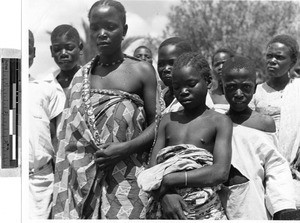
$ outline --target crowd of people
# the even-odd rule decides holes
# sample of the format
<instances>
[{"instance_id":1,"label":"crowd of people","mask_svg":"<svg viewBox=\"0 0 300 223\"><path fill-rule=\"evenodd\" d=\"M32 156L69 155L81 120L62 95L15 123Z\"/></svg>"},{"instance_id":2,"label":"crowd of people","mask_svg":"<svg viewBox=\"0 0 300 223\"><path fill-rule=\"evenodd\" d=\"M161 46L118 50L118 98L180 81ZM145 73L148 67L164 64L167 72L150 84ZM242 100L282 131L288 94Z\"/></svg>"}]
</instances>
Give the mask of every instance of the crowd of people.
<instances>
[{"instance_id":1,"label":"crowd of people","mask_svg":"<svg viewBox=\"0 0 300 223\"><path fill-rule=\"evenodd\" d=\"M91 39L97 48L98 54L86 64L81 65L79 61L84 47L75 28L67 24L58 25L51 33L50 52L59 69L42 80L35 79L29 75L30 103L29 163L30 217L34 219L190 219L235 220L300 219L300 111L299 47L295 38L284 34L274 36L266 45L266 65L267 81L258 84L256 66L252 60L225 48L219 49L212 54L211 61L192 49L191 43L181 37L169 37L158 46L157 73L153 65L153 52L145 45L137 47L132 56L122 53L121 45L127 33L126 14L124 6L116 0L98 0L91 7L88 14ZM34 35L29 30L29 68L33 63L35 56Z\"/></svg>"}]
</instances>

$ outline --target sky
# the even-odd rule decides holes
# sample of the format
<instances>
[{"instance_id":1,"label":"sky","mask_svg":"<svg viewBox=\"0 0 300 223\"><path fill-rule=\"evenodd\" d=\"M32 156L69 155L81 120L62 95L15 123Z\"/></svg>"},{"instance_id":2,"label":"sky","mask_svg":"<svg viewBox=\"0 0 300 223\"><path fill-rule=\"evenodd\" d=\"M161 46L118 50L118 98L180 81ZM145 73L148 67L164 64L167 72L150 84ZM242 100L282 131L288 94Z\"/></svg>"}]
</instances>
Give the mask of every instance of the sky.
<instances>
[{"instance_id":1,"label":"sky","mask_svg":"<svg viewBox=\"0 0 300 223\"><path fill-rule=\"evenodd\" d=\"M45 75L57 69L57 67L50 53L50 36L46 31L51 31L57 26L61 24L69 24L74 26L79 32L82 38L85 38L82 26L82 20L88 22L87 17L88 11L95 0L28 0L27 12L29 29L35 34L36 57L34 63L30 69L30 74L37 78ZM167 14L169 11L171 5L178 4L179 0L119 0L125 7L127 18L127 23L129 27L127 34L127 37L134 36L161 36L163 30L168 22Z\"/></svg>"}]
</instances>

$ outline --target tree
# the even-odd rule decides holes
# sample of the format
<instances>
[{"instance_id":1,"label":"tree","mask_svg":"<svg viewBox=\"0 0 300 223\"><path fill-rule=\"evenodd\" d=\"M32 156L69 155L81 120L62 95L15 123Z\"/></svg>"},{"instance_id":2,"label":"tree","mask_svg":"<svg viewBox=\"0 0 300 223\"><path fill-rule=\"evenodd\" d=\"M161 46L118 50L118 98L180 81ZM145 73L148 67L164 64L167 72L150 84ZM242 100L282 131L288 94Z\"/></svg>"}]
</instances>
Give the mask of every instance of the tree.
<instances>
[{"instance_id":1,"label":"tree","mask_svg":"<svg viewBox=\"0 0 300 223\"><path fill-rule=\"evenodd\" d=\"M264 52L267 43L274 35L285 33L297 37L297 13L300 8L298 2L286 1L282 2L278 1L211 1L185 0L181 0L180 4L171 7L170 13L168 14L169 22L164 33L164 37L171 36L179 36L185 39L191 43L194 49L202 53L206 58L210 59L212 55L218 48L225 47L229 48L236 52L248 57L254 60L258 69L264 70Z\"/></svg>"}]
</instances>

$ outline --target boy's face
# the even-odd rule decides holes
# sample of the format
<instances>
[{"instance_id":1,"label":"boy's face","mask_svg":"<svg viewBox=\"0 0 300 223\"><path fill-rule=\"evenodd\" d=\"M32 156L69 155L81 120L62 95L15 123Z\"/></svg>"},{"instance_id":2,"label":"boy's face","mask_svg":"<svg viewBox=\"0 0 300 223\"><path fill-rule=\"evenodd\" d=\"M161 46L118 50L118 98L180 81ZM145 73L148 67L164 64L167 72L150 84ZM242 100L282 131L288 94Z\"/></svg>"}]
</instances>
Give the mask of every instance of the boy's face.
<instances>
[{"instance_id":1,"label":"boy's face","mask_svg":"<svg viewBox=\"0 0 300 223\"><path fill-rule=\"evenodd\" d=\"M134 56L142 60L150 63L151 65L152 63L152 54L150 50L145 48L140 48L136 50L135 49Z\"/></svg>"},{"instance_id":2,"label":"boy's face","mask_svg":"<svg viewBox=\"0 0 300 223\"><path fill-rule=\"evenodd\" d=\"M246 68L243 68L239 69L233 69L228 72L229 73L224 74L222 78L224 89L224 93L227 100L230 105L230 109L240 112L246 109L253 96L255 92L256 82L256 74L254 73L250 73Z\"/></svg>"},{"instance_id":3,"label":"boy's face","mask_svg":"<svg viewBox=\"0 0 300 223\"><path fill-rule=\"evenodd\" d=\"M79 62L80 52L82 49L82 44L75 40L67 37L68 36L64 35L54 39L51 46L50 47L52 56L54 59L56 63L60 68L61 70L66 71L70 70L75 67L78 63Z\"/></svg>"},{"instance_id":4,"label":"boy's face","mask_svg":"<svg viewBox=\"0 0 300 223\"><path fill-rule=\"evenodd\" d=\"M172 85L172 71L174 62L183 52L174 45L164 45L158 52L158 60L157 67L158 73L161 79L166 86L171 87Z\"/></svg>"},{"instance_id":5,"label":"boy's face","mask_svg":"<svg viewBox=\"0 0 300 223\"><path fill-rule=\"evenodd\" d=\"M267 74L271 77L280 77L288 73L289 69L294 65L292 62L290 55L290 51L288 47L281 43L273 43L268 46L266 55L267 69Z\"/></svg>"},{"instance_id":6,"label":"boy's face","mask_svg":"<svg viewBox=\"0 0 300 223\"><path fill-rule=\"evenodd\" d=\"M173 73L172 81L173 79L173 88L174 94L178 101L182 104L185 109L192 110L204 104L205 104L207 91L207 86L205 81L201 74L198 73L196 69L190 66L185 66Z\"/></svg>"},{"instance_id":7,"label":"boy's face","mask_svg":"<svg viewBox=\"0 0 300 223\"><path fill-rule=\"evenodd\" d=\"M227 60L231 57L230 56L229 54L224 52L219 52L221 53L217 53L214 57L213 68L212 66L214 74L216 75L218 79L220 79L222 74L222 69L223 65L226 61Z\"/></svg>"},{"instance_id":8,"label":"boy's face","mask_svg":"<svg viewBox=\"0 0 300 223\"><path fill-rule=\"evenodd\" d=\"M126 34L127 30L127 25L122 24L124 23L118 11L113 7L100 5L92 10L90 17L90 23L91 39L97 44L97 48L100 53L110 55L117 51L121 50L121 43Z\"/></svg>"}]
</instances>

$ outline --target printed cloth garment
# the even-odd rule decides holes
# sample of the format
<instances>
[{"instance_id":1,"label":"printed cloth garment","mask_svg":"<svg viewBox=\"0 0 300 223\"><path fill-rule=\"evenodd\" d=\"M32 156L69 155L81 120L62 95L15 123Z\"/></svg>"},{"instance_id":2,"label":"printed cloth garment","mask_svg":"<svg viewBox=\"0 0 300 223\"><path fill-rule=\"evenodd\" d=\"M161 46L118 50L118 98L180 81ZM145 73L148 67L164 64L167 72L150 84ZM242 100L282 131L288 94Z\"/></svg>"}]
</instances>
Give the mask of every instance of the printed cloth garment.
<instances>
[{"instance_id":1,"label":"printed cloth garment","mask_svg":"<svg viewBox=\"0 0 300 223\"><path fill-rule=\"evenodd\" d=\"M139 189L136 180L137 174L144 169L148 157L148 153L133 154L116 164L113 169L105 172L98 170L94 160L94 154L102 143L127 141L139 135L146 126L145 114L143 106L143 101L136 95L132 95L128 93L116 90L106 90L90 89L90 72L93 62L93 60L76 73L71 83L70 99L66 104L66 108L62 116L62 121L60 125L59 144L59 150L57 154L55 175L53 216L57 219L91 219L104 218L111 219L115 218L124 219L134 219L145 218L145 208L147 204L148 198L147 194Z\"/></svg>"},{"instance_id":2,"label":"printed cloth garment","mask_svg":"<svg viewBox=\"0 0 300 223\"><path fill-rule=\"evenodd\" d=\"M154 190L158 189L160 186L164 175L174 172L190 170L200 168L207 165L212 165L213 161L213 155L206 150L189 144L181 144L179 145L166 147L159 151L157 158L157 165L145 170L138 175L138 185L145 191L149 193ZM220 219L225 220L227 219L219 198L216 191L220 189L220 185L214 187L198 188L176 188L177 193L183 197L191 212L186 213L188 219ZM161 219L162 217L160 203L150 197L147 209L147 219Z\"/></svg>"},{"instance_id":3,"label":"printed cloth garment","mask_svg":"<svg viewBox=\"0 0 300 223\"><path fill-rule=\"evenodd\" d=\"M271 219L273 214L284 209L295 209L294 191L291 174L288 163L284 157L277 151L277 138L276 133L268 133L233 123L232 150L232 164L248 181L244 183L222 188L220 195L222 202L229 220L266 220Z\"/></svg>"}]
</instances>

